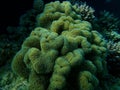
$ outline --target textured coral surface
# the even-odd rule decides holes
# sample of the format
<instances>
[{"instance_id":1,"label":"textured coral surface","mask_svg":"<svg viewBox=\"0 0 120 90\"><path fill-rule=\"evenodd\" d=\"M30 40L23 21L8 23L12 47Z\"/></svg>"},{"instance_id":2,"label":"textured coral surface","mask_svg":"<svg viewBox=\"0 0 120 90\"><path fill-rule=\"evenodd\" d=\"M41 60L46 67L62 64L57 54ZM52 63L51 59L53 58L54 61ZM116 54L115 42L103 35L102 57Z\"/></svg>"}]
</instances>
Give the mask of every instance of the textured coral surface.
<instances>
[{"instance_id":1,"label":"textured coral surface","mask_svg":"<svg viewBox=\"0 0 120 90\"><path fill-rule=\"evenodd\" d=\"M33 30L28 38L26 38L22 45L21 49L18 51L13 60L12 64L12 68L14 72L18 75L27 79L28 79L29 85L29 90L93 90L99 88L101 88L101 79L107 74L105 57L106 59L106 43L101 34L94 30L92 30L92 25L87 21L82 20L81 16L79 12L75 6L66 1L62 3L58 1L54 2L52 2L48 4L46 4L43 13L37 16L37 27Z\"/></svg>"}]
</instances>

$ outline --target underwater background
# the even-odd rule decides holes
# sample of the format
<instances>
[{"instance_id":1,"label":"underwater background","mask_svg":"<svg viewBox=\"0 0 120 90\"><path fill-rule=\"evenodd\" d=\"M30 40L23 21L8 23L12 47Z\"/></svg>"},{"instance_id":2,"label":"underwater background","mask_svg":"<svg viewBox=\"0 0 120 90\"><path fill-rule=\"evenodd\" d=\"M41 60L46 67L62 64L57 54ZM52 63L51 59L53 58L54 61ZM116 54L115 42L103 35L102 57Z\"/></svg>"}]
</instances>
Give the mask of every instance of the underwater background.
<instances>
[{"instance_id":1,"label":"underwater background","mask_svg":"<svg viewBox=\"0 0 120 90\"><path fill-rule=\"evenodd\" d=\"M120 0L58 0L24 0L17 0L15 1L11 0L7 1L3 0L5 1L0 1L0 55L0 90L120 90L120 9Z\"/></svg>"}]
</instances>

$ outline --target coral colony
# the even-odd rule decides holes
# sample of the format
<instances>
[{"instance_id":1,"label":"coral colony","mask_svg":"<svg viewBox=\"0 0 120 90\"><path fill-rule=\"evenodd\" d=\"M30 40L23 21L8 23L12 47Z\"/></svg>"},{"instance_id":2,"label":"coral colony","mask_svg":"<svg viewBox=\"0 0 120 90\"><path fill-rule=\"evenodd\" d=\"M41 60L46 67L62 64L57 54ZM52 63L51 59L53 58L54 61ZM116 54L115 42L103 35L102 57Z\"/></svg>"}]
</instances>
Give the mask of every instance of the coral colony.
<instances>
[{"instance_id":1,"label":"coral colony","mask_svg":"<svg viewBox=\"0 0 120 90\"><path fill-rule=\"evenodd\" d=\"M95 10L91 7L85 3L77 4L72 2L71 4L72 0L68 1L61 1L63 2L58 1L50 2L44 5L44 2L41 0L34 0L33 9L22 16L20 20L20 25L19 29L26 33L31 32L28 36L24 37L23 44L22 42L21 48L19 45L19 50L16 51L13 59L11 64L12 70L14 75L10 78L17 77L7 86L1 82L0 85L4 85L3 89L6 90L120 90L120 71L119 73L120 67L120 34L118 33L120 20L108 12L102 12L101 17L96 18L94 14ZM5 82L4 78L2 78L2 82L6 83ZM12 27L8 30L13 29ZM116 70L116 75L114 74ZM113 22L106 22L111 21ZM10 89L4 89L9 88Z\"/></svg>"}]
</instances>

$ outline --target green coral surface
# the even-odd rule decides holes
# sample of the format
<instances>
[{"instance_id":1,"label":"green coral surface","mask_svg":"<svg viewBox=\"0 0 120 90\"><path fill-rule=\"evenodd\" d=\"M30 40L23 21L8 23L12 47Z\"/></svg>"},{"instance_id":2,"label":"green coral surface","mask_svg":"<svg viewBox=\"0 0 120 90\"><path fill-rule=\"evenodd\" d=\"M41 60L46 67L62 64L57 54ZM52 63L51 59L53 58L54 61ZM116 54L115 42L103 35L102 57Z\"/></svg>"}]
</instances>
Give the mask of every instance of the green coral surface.
<instances>
[{"instance_id":1,"label":"green coral surface","mask_svg":"<svg viewBox=\"0 0 120 90\"><path fill-rule=\"evenodd\" d=\"M98 88L103 88L101 87L101 83L102 77L103 77L107 74L106 63L106 41L105 41L100 33L94 30L92 30L92 26L90 22L82 20L80 15L78 11L74 5L71 5L71 3L67 1L62 2L56 1L57 2L52 2L48 4L46 4L43 12L37 16L37 26L25 40L22 45L20 50L16 53L12 62L12 68L15 73L20 76L26 79L28 79L29 85L28 89L31 90L94 90Z\"/></svg>"}]
</instances>

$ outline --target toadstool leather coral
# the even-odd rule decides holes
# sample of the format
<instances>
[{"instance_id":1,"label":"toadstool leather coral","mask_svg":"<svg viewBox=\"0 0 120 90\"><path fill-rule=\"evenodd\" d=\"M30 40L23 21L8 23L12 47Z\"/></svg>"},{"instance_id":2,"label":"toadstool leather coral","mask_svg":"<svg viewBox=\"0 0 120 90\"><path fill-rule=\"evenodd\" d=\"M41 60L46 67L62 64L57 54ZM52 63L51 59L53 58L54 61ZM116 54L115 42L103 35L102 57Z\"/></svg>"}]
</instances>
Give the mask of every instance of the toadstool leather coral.
<instances>
[{"instance_id":1,"label":"toadstool leather coral","mask_svg":"<svg viewBox=\"0 0 120 90\"><path fill-rule=\"evenodd\" d=\"M83 21L78 13L68 1L63 2L55 1L57 2L52 2L48 4L46 4L43 13L37 16L37 21L38 27L35 28L31 33L29 37L25 39L20 50L15 56L12 63L12 68L14 72L18 75L28 79L29 85L29 90L93 90L98 87L100 87L99 84L100 81L99 76L104 76L107 72L106 67L106 63L105 59L106 55L106 42L98 32L94 30L92 30L92 25L87 21ZM76 83L77 84L72 84L72 83Z\"/></svg>"}]
</instances>

